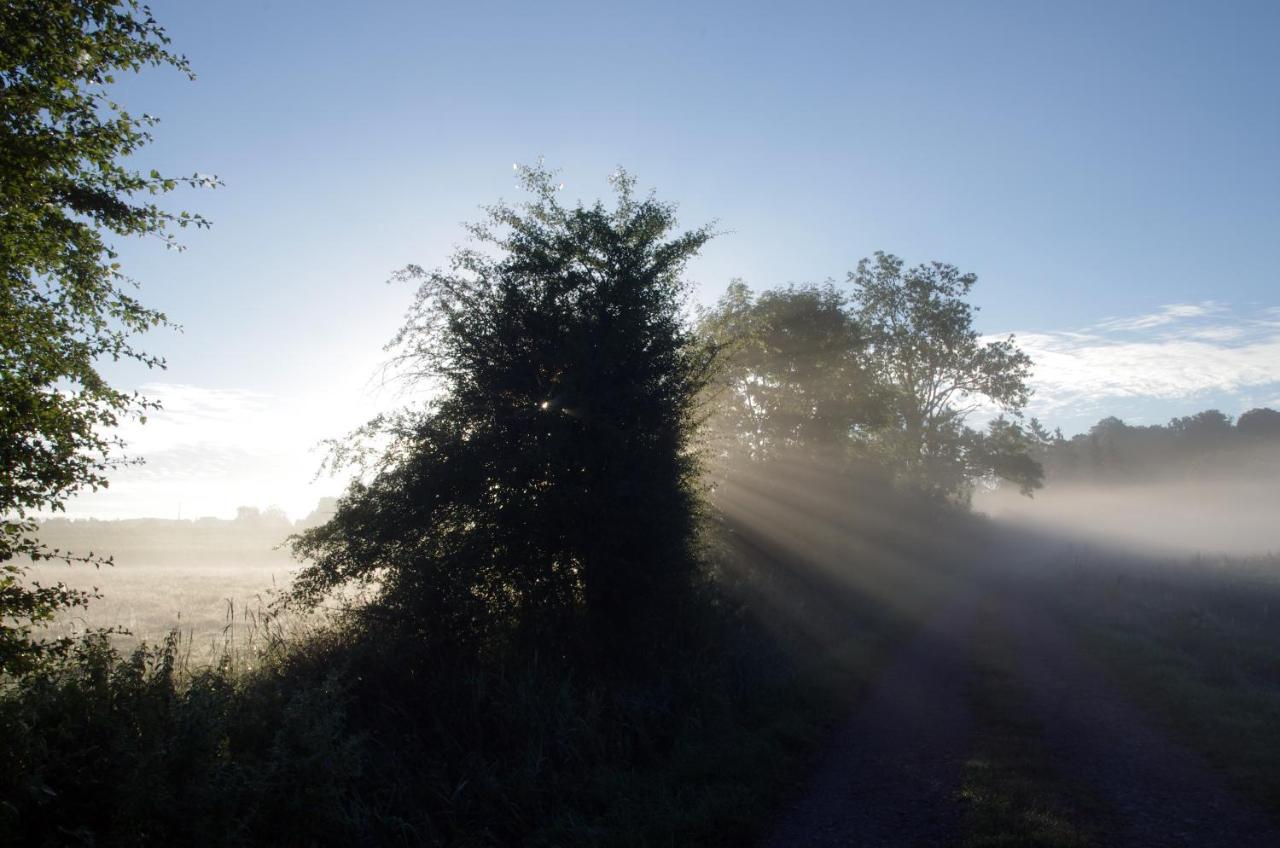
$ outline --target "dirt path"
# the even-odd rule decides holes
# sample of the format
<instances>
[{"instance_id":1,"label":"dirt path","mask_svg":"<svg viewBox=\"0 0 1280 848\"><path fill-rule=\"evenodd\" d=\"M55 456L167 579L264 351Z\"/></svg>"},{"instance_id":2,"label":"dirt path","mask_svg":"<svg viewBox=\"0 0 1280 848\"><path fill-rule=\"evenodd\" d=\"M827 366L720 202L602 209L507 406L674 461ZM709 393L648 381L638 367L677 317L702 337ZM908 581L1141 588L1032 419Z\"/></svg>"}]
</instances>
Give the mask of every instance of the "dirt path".
<instances>
[{"instance_id":1,"label":"dirt path","mask_svg":"<svg viewBox=\"0 0 1280 848\"><path fill-rule=\"evenodd\" d=\"M999 577L975 582L946 605L883 673L858 711L834 734L805 795L787 810L765 844L769 848L800 846L948 846L962 843L964 810L958 793L965 759L969 755L973 721L968 689L973 663L971 634L978 600L993 593L1018 649L1020 674L1029 693L1029 706L1043 725L1053 769L1070 782L1088 788L1106 802L1119 825L1094 840L1099 846L1234 848L1280 845L1280 832L1266 815L1236 794L1208 764L1156 727L1153 721L1105 681L1042 602Z\"/></svg>"},{"instance_id":2,"label":"dirt path","mask_svg":"<svg viewBox=\"0 0 1280 848\"><path fill-rule=\"evenodd\" d=\"M1106 835L1101 844L1120 846L1191 846L1233 848L1280 846L1280 833L1263 813L1235 794L1202 758L1170 739L1087 663L1064 628L1030 596L1007 596L1003 609L1021 653L1021 670L1039 718L1045 723L1045 742L1054 759L1054 766L1070 779L1093 788L1111 805L1122 826L1121 832Z\"/></svg>"},{"instance_id":3,"label":"dirt path","mask_svg":"<svg viewBox=\"0 0 1280 848\"><path fill-rule=\"evenodd\" d=\"M766 844L770 848L794 848L800 846L936 846L956 843L962 811L956 792L968 745L970 718L967 692L970 640L978 592L969 588L949 602L883 673L864 704L834 736L815 773L809 790L784 816Z\"/></svg>"}]
</instances>

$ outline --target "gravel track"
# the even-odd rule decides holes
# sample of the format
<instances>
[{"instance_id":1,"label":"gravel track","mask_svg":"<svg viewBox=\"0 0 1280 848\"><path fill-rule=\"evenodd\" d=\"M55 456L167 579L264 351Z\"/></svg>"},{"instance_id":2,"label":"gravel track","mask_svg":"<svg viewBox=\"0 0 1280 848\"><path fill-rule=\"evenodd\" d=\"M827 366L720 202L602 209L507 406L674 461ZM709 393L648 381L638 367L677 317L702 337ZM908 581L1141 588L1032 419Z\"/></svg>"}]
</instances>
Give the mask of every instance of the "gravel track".
<instances>
[{"instance_id":1,"label":"gravel track","mask_svg":"<svg viewBox=\"0 0 1280 848\"><path fill-rule=\"evenodd\" d=\"M801 846L932 846L955 844L962 812L956 792L968 746L970 719L967 691L970 642L978 592L966 589L947 604L884 671L866 700L846 724L834 734L805 795L786 811L766 846L778 848Z\"/></svg>"}]
</instances>

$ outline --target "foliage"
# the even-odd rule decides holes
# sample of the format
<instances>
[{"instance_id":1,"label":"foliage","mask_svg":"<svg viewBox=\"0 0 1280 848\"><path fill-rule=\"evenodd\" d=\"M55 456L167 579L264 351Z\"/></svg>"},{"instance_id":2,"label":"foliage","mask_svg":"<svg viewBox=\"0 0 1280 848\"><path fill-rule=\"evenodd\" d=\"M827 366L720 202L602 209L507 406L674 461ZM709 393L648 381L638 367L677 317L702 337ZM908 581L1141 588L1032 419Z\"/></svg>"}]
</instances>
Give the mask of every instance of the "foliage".
<instances>
[{"instance_id":1,"label":"foliage","mask_svg":"<svg viewBox=\"0 0 1280 848\"><path fill-rule=\"evenodd\" d=\"M327 593L353 582L376 583L376 597L363 616L409 630L427 642L471 643L493 647L513 643L565 652L583 625L592 649L606 655L628 650L636 657L670 634L675 609L690 597L699 467L690 440L713 353L698 343L683 321L684 266L713 234L706 227L672 236L674 207L635 194L633 178L621 171L613 176L616 205L563 206L552 173L540 166L518 171L533 199L521 205L496 204L470 231L473 244L455 253L450 270L429 272L411 266L402 275L419 285L416 303L391 347L411 385L435 390L432 401L371 424L363 433L385 439L385 452L371 455L371 478L351 485L329 522L300 536L295 551L311 560L296 582L295 600L313 604Z\"/></svg>"},{"instance_id":2,"label":"foliage","mask_svg":"<svg viewBox=\"0 0 1280 848\"><path fill-rule=\"evenodd\" d=\"M720 394L712 422L717 452L760 461L790 451L836 459L848 455L851 442L864 444L882 416L879 390L863 359L866 343L862 328L848 311L846 298L832 286L795 286L754 294L743 281L734 281L713 309L701 313L698 331L723 350L715 384Z\"/></svg>"},{"instance_id":3,"label":"foliage","mask_svg":"<svg viewBox=\"0 0 1280 848\"><path fill-rule=\"evenodd\" d=\"M0 690L0 723L24 731L0 735L0 845L175 845L720 845L752 842L774 799L798 778L826 722L842 708L829 665L800 669L794 657L726 618L709 617L657 676L647 680L609 681L544 662L476 663L422 655L416 643L370 641L348 630L316 631L292 641L269 640L259 653L229 654L208 668L186 664L189 647L176 637L121 657L102 639L82 640L67 654Z\"/></svg>"},{"instance_id":4,"label":"foliage","mask_svg":"<svg viewBox=\"0 0 1280 848\"><path fill-rule=\"evenodd\" d=\"M965 299L977 279L940 262L905 270L899 258L879 252L848 276L853 290L847 295L831 286L793 286L754 295L745 284L735 281L714 308L701 314L700 332L725 351L716 384L719 390L710 436L719 457L731 465L737 460L768 461L787 453L789 462L824 465L827 473L876 471L933 500L964 500L977 478L1009 479L1028 495L1041 484L1041 469L1029 451L1049 437L1036 421L1030 429L1002 414L983 432L968 428L966 418L986 404L1018 417L1028 398L1029 358L1008 338L984 342L972 325L974 308Z\"/></svg>"},{"instance_id":5,"label":"foliage","mask_svg":"<svg viewBox=\"0 0 1280 848\"><path fill-rule=\"evenodd\" d=\"M939 497L963 496L972 472L985 467L996 473L1020 473L1019 484L1028 491L1038 485L1034 468L1024 462L1003 457L997 449L1015 445L1008 423L995 426L979 451L971 449L978 439L964 424L966 417L986 403L1017 416L1029 399L1030 358L1015 346L1013 336L985 342L972 325L975 308L965 300L978 279L972 274L962 274L955 266L934 262L905 269L902 259L879 251L849 274L854 313L868 335L868 363L890 393L889 403L894 426L884 434L885 446L901 476L922 492Z\"/></svg>"},{"instance_id":6,"label":"foliage","mask_svg":"<svg viewBox=\"0 0 1280 848\"><path fill-rule=\"evenodd\" d=\"M1038 445L1036 434L1016 421L1011 421L1002 415L990 421L985 433L970 431L967 435L968 449L965 457L970 474L974 477L988 477L993 484L1006 481L1017 485L1021 493L1028 496L1043 485L1044 469L1033 453Z\"/></svg>"},{"instance_id":7,"label":"foliage","mask_svg":"<svg viewBox=\"0 0 1280 848\"><path fill-rule=\"evenodd\" d=\"M27 587L15 557L78 559L42 546L32 534L36 512L58 510L73 492L107 486L107 473L121 464L113 428L127 418L143 420L155 403L111 386L98 371L101 360L132 360L148 367L163 366L162 360L133 346L132 336L167 322L164 315L136 301L104 235L153 236L173 246L172 227L207 226L200 216L166 211L150 199L185 184L206 185L215 181L196 175L182 180L132 169L123 162L150 142L154 117L129 113L113 100L108 89L118 73L165 65L191 75L186 59L169 51L167 37L146 8L132 1L70 0L51 4L37 0L6 0L0 13L0 337L0 672L22 671L51 650L66 650L67 643L42 643L33 636L34 628L62 608L85 603L89 595L62 587Z\"/></svg>"},{"instance_id":8,"label":"foliage","mask_svg":"<svg viewBox=\"0 0 1280 848\"><path fill-rule=\"evenodd\" d=\"M1236 423L1237 430L1242 434L1255 437L1266 438L1275 438L1280 437L1280 412L1269 408L1254 408L1240 415Z\"/></svg>"},{"instance_id":9,"label":"foliage","mask_svg":"<svg viewBox=\"0 0 1280 848\"><path fill-rule=\"evenodd\" d=\"M174 633L163 644L120 656L101 635L80 640L63 656L50 658L39 670L0 688L0 715L6 726L26 729L0 740L0 843L34 845L208 844L212 845L321 843L342 826L348 788L362 766L361 740L346 733L346 697L336 673L304 674L278 644L255 659L267 667L253 674L225 658L209 668L188 668L183 645Z\"/></svg>"}]
</instances>

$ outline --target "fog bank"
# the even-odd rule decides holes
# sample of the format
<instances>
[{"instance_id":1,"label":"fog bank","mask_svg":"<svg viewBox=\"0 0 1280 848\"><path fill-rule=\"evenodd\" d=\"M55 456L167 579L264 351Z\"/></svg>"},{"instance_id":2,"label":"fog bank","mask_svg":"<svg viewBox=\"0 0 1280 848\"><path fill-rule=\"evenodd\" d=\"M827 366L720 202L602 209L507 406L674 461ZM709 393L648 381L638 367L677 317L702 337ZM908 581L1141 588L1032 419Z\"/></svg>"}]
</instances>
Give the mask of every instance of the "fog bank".
<instances>
[{"instance_id":1,"label":"fog bank","mask_svg":"<svg viewBox=\"0 0 1280 848\"><path fill-rule=\"evenodd\" d=\"M1050 484L1029 499L1007 489L975 494L974 508L1002 521L1007 521L1047 534L1084 543L1104 544L1138 553L1167 555L1206 554L1251 555L1280 552L1280 483L1275 479L1214 478L1199 480L1189 479L1155 482L1076 483Z\"/></svg>"}]
</instances>

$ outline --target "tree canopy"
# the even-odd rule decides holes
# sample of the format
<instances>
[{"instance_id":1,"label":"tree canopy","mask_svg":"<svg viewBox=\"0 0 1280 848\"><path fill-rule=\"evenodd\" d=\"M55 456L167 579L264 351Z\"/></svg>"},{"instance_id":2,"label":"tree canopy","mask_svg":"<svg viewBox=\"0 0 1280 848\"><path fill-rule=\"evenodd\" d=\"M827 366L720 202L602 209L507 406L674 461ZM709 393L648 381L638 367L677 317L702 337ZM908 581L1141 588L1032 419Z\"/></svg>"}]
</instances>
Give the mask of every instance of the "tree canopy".
<instances>
[{"instance_id":1,"label":"tree canopy","mask_svg":"<svg viewBox=\"0 0 1280 848\"><path fill-rule=\"evenodd\" d=\"M849 274L854 311L869 337L868 360L888 390L894 426L884 437L892 461L910 481L927 491L944 494L960 491L976 468L972 460L999 456L995 444L978 444L980 437L965 428L965 418L985 405L1018 415L1029 400L1030 358L1016 347L1013 337L987 341L973 328L974 307L966 300L977 280L976 274L963 274L954 266L934 261L907 269L900 258L879 251ZM991 431L1001 445L1016 450L1020 431L1007 422ZM1028 466L1002 461L985 465L1007 472L1017 467L1032 471ZM1024 481L1028 488L1036 484L1034 472Z\"/></svg>"},{"instance_id":2,"label":"tree canopy","mask_svg":"<svg viewBox=\"0 0 1280 848\"><path fill-rule=\"evenodd\" d=\"M114 388L99 372L102 361L132 360L148 367L163 366L163 360L135 346L135 335L168 322L163 314L140 303L107 237L149 236L175 247L174 227L208 226L201 216L164 210L154 199L184 184L213 185L212 177L174 178L133 168L127 161L149 142L156 117L128 113L109 93L117 74L165 65L191 76L186 59L170 51L168 38L146 8L134 2L10 0L0 10L0 414L0 670L18 670L59 645L35 640L32 629L66 605L83 603L88 596L61 586L26 586L16 556L72 558L42 546L33 535L37 513L59 510L74 492L108 486L108 472L124 462L112 429L126 419L143 419L154 404L138 394Z\"/></svg>"},{"instance_id":3,"label":"tree canopy","mask_svg":"<svg viewBox=\"0 0 1280 848\"><path fill-rule=\"evenodd\" d=\"M939 262L906 269L900 258L880 252L849 274L847 292L833 286L793 286L756 294L736 280L715 307L702 313L699 326L708 339L723 348L711 438L719 455L759 461L790 454L790 460L836 473L855 464L930 498L964 501L976 479L988 477L1012 480L1027 494L1041 484L1041 469L1030 453L1037 437L1017 420L1029 397L1030 361L1010 337L985 341L973 327L974 308L966 301L977 277ZM983 430L971 429L966 421L981 408L994 408L1002 413Z\"/></svg>"},{"instance_id":4,"label":"tree canopy","mask_svg":"<svg viewBox=\"0 0 1280 848\"><path fill-rule=\"evenodd\" d=\"M691 448L697 400L707 379L712 353L696 339L682 317L685 265L713 234L705 227L677 234L674 207L635 193L633 178L621 171L613 176L614 205L562 205L553 173L540 166L518 171L530 201L490 206L447 270L428 272L412 266L401 275L418 286L416 303L391 346L413 385L429 384L433 399L371 423L362 435L383 438L385 447L366 455L368 474L348 488L329 523L301 535L296 550L311 561L297 579L294 598L307 604L350 582L376 584L375 598L360 614L430 643L472 641L487 645L550 644L567 651L569 633L588 633L593 652L634 652L663 638L672 620L663 612L686 597L693 561L699 461Z\"/></svg>"},{"instance_id":5,"label":"tree canopy","mask_svg":"<svg viewBox=\"0 0 1280 848\"><path fill-rule=\"evenodd\" d=\"M701 313L698 329L708 340L723 349L717 383L721 391L718 414L712 418L716 452L758 460L789 452L842 456L869 431L882 422L881 396L864 357L866 339L862 327L848 309L847 298L832 286L792 286L755 294L743 281L734 281L715 306Z\"/></svg>"},{"instance_id":6,"label":"tree canopy","mask_svg":"<svg viewBox=\"0 0 1280 848\"><path fill-rule=\"evenodd\" d=\"M1280 412L1269 408L1255 408L1242 413L1236 423L1237 430L1242 434L1249 436L1263 438L1275 438L1280 437Z\"/></svg>"}]
</instances>

